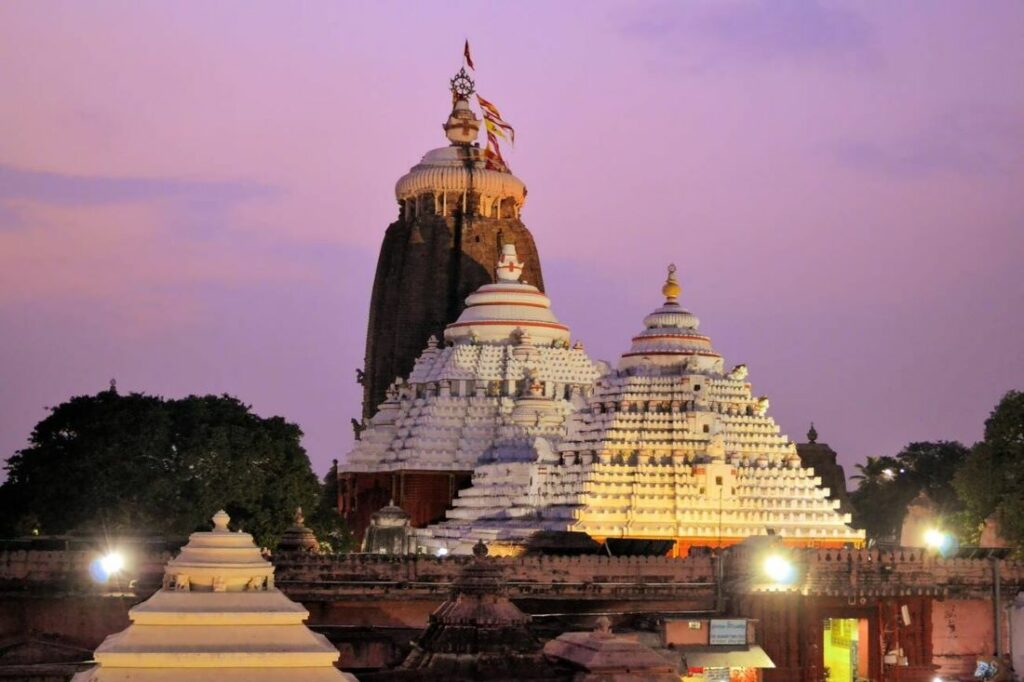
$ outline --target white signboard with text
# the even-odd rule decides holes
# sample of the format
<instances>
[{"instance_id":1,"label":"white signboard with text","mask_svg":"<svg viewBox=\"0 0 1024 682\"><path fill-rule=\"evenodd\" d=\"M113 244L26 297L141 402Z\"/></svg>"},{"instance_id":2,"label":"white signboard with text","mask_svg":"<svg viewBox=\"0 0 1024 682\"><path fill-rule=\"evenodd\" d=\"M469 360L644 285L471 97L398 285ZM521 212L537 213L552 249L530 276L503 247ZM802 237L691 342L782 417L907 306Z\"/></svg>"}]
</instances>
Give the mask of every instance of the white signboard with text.
<instances>
[{"instance_id":1,"label":"white signboard with text","mask_svg":"<svg viewBox=\"0 0 1024 682\"><path fill-rule=\"evenodd\" d=\"M744 619L714 619L710 621L709 636L709 645L730 645L734 646L747 644L747 621Z\"/></svg>"}]
</instances>

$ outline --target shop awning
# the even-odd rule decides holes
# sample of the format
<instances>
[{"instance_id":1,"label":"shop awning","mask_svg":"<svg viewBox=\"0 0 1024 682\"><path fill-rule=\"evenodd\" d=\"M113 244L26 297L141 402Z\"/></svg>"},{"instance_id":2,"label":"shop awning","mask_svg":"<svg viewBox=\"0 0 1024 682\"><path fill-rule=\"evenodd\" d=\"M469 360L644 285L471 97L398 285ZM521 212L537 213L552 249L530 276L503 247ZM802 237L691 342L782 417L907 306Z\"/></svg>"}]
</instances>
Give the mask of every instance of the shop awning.
<instances>
[{"instance_id":1,"label":"shop awning","mask_svg":"<svg viewBox=\"0 0 1024 682\"><path fill-rule=\"evenodd\" d=\"M734 647L722 646L679 647L677 650L685 660L688 667L715 668L737 667L742 668L776 668L775 664L760 646L754 645Z\"/></svg>"}]
</instances>

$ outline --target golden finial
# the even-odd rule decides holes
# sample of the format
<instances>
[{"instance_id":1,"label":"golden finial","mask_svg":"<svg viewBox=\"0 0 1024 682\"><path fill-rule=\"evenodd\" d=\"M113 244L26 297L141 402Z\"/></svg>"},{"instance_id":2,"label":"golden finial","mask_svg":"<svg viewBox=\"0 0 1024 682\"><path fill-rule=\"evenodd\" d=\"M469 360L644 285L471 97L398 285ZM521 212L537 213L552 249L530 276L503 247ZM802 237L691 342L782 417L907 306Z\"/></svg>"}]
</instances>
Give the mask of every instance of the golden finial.
<instances>
[{"instance_id":1,"label":"golden finial","mask_svg":"<svg viewBox=\"0 0 1024 682\"><path fill-rule=\"evenodd\" d=\"M668 266L668 273L666 281L662 288L662 292L668 302L675 302L681 292L681 288L676 279L676 275L675 275L677 268L673 263Z\"/></svg>"}]
</instances>

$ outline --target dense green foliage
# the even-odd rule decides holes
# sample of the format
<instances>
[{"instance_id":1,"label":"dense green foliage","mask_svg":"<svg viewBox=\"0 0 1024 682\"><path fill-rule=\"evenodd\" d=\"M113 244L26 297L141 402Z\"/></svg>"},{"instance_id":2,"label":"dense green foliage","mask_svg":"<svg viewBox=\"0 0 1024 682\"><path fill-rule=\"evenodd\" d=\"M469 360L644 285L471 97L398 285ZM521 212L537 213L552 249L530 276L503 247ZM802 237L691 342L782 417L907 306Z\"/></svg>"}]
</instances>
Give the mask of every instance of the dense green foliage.
<instances>
[{"instance_id":1,"label":"dense green foliage","mask_svg":"<svg viewBox=\"0 0 1024 682\"><path fill-rule=\"evenodd\" d=\"M998 522L1001 536L1019 547L1024 546L1024 496L1021 492L1024 481L1024 392L1010 390L993 411L985 424L984 439L973 448L970 455L955 476L954 486L964 506L969 522L977 527L993 514Z\"/></svg>"},{"instance_id":2,"label":"dense green foliage","mask_svg":"<svg viewBox=\"0 0 1024 682\"><path fill-rule=\"evenodd\" d=\"M317 510L320 488L300 441L301 429L279 417L262 418L231 396L192 396L174 401L141 394L120 395L112 389L93 396L78 396L58 406L33 429L28 447L11 456L6 465L8 479L0 488L0 534L120 533L153 534L182 537L197 529L208 529L211 513L222 507L232 516L232 527L252 532L261 545L273 547L282 531L291 523L296 506Z\"/></svg>"},{"instance_id":3,"label":"dense green foliage","mask_svg":"<svg viewBox=\"0 0 1024 682\"><path fill-rule=\"evenodd\" d=\"M871 457L857 468L859 473L851 478L859 483L850 496L854 507L854 525L866 530L870 539L897 540L907 505L922 492L927 494L944 526L954 534L962 544L977 544L982 524L992 516L997 520L1001 536L1018 547L1024 547L1024 497L1019 492L1024 484L1024 392L1012 391L1005 395L986 421L984 439L969 449L956 442L911 443L895 456Z\"/></svg>"},{"instance_id":4,"label":"dense green foliage","mask_svg":"<svg viewBox=\"0 0 1024 682\"><path fill-rule=\"evenodd\" d=\"M953 519L962 506L952 485L953 477L958 469L967 459L969 450L959 442L940 441L911 443L895 456L869 457L864 465L856 465L859 473L851 478L860 482L850 496L855 509L853 524L866 530L869 538L897 540L907 506L922 492L926 493L941 516Z\"/></svg>"},{"instance_id":5,"label":"dense green foliage","mask_svg":"<svg viewBox=\"0 0 1024 682\"><path fill-rule=\"evenodd\" d=\"M313 514L307 520L307 524L316 534L321 546L321 551L325 553L343 553L357 549L354 537L342 518L338 511L338 493L337 460L335 464L325 476L321 485L319 499Z\"/></svg>"}]
</instances>

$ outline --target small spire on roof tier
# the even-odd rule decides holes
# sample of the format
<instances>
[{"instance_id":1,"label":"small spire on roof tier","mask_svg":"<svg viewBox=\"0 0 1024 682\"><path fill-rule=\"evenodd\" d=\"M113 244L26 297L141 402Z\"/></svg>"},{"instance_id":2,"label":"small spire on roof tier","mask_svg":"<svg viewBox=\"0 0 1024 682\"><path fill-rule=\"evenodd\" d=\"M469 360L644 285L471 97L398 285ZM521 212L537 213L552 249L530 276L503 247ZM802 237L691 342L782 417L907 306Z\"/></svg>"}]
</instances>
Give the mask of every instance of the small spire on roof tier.
<instances>
[{"instance_id":1,"label":"small spire on roof tier","mask_svg":"<svg viewBox=\"0 0 1024 682\"><path fill-rule=\"evenodd\" d=\"M498 262L496 269L496 274L498 282L518 282L523 270L523 263L518 259L515 243L507 243L502 245L502 255Z\"/></svg>"},{"instance_id":2,"label":"small spire on roof tier","mask_svg":"<svg viewBox=\"0 0 1024 682\"><path fill-rule=\"evenodd\" d=\"M668 302L675 303L681 292L681 288L676 279L676 265L671 263L668 267L668 273L666 281L662 288L662 292Z\"/></svg>"},{"instance_id":3,"label":"small spire on roof tier","mask_svg":"<svg viewBox=\"0 0 1024 682\"><path fill-rule=\"evenodd\" d=\"M214 526L214 531L221 532L228 532L228 524L230 521L229 515L222 509L213 515L212 519Z\"/></svg>"},{"instance_id":4,"label":"small spire on roof tier","mask_svg":"<svg viewBox=\"0 0 1024 682\"><path fill-rule=\"evenodd\" d=\"M817 438L818 434L814 426L813 422L811 422L810 428L807 434L808 442L812 444L816 443Z\"/></svg>"}]
</instances>

